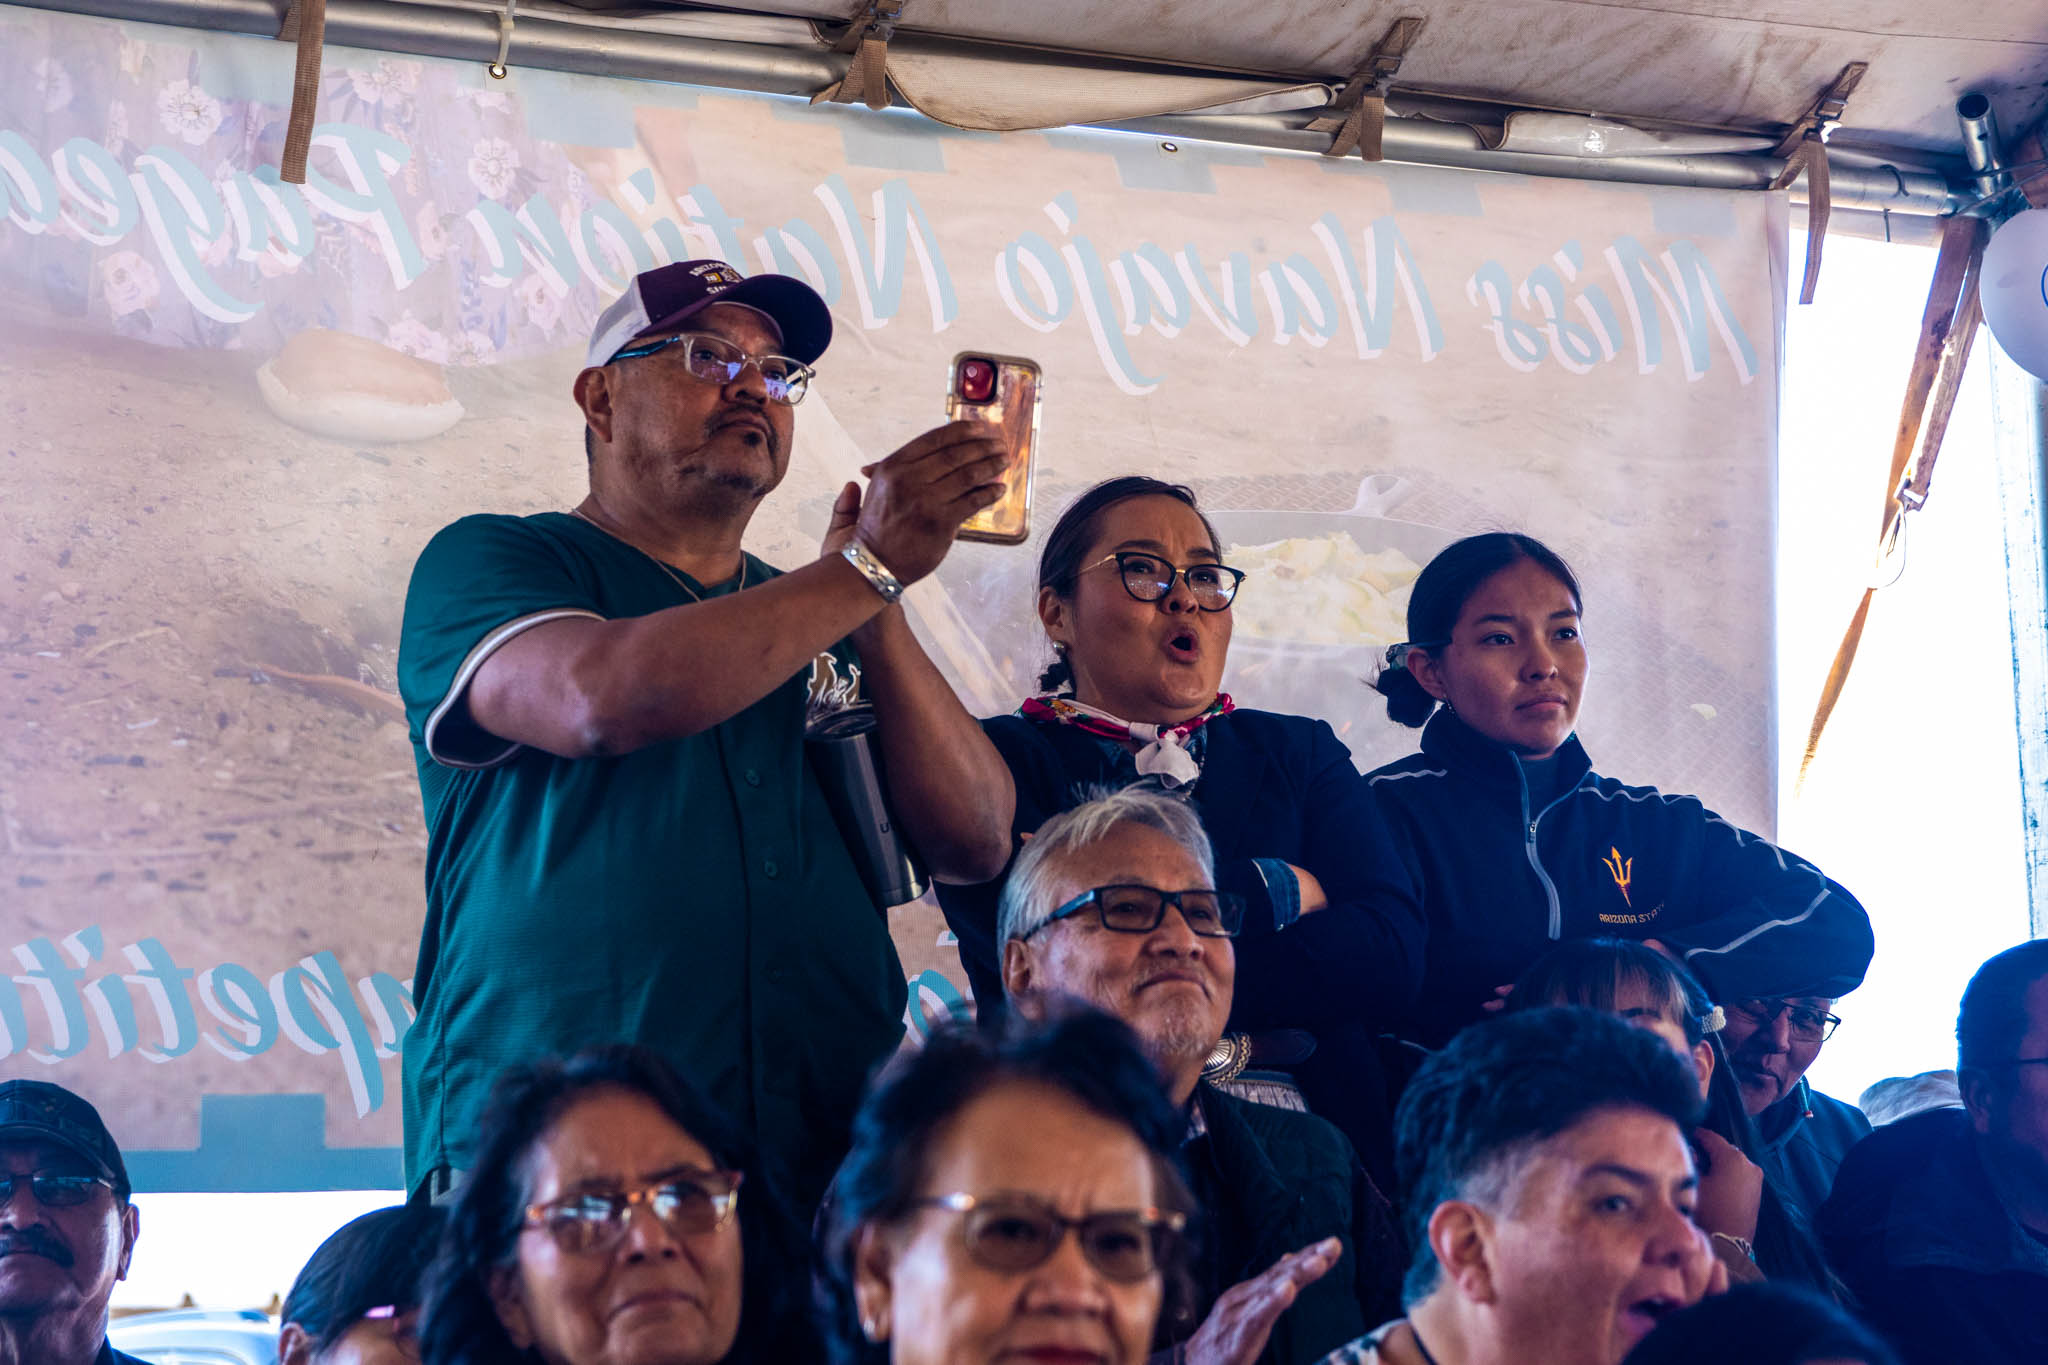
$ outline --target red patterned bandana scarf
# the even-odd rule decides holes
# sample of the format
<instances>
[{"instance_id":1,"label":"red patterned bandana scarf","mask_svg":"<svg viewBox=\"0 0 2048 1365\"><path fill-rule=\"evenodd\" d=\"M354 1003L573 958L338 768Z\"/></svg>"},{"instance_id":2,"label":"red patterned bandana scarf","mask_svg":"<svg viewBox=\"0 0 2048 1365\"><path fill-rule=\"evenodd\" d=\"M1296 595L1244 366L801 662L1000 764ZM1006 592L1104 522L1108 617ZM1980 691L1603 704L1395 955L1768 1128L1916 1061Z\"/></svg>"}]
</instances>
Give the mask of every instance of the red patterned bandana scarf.
<instances>
[{"instance_id":1,"label":"red patterned bandana scarf","mask_svg":"<svg viewBox=\"0 0 2048 1365\"><path fill-rule=\"evenodd\" d=\"M1086 733L1110 739L1136 741L1140 746L1135 755L1136 769L1142 775L1157 775L1169 788L1191 784L1201 771L1186 746L1189 738L1206 723L1235 709L1230 695L1220 693L1205 711L1172 727L1130 722L1079 702L1069 696L1048 694L1024 700L1020 713L1036 722L1069 725Z\"/></svg>"}]
</instances>

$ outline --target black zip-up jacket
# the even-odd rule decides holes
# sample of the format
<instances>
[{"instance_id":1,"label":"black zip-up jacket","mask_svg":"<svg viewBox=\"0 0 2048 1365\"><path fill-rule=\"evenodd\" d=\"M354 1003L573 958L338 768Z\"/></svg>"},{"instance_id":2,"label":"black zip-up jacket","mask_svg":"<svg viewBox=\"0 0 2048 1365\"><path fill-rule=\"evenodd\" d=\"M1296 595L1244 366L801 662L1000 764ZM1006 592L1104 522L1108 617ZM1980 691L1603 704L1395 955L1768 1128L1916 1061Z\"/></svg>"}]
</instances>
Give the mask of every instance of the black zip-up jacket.
<instances>
[{"instance_id":1,"label":"black zip-up jacket","mask_svg":"<svg viewBox=\"0 0 2048 1365\"><path fill-rule=\"evenodd\" d=\"M1206 1133L1183 1151L1207 1222L1202 1234L1212 1250L1208 1260L1221 1282L1203 1285L1206 1313L1223 1291L1264 1271L1283 1256L1331 1235L1344 1241L1339 1261L1319 1280L1305 1287L1275 1323L1259 1365L1311 1365L1348 1340L1401 1313L1400 1290L1407 1259L1393 1209L1363 1169L1349 1142L1333 1125L1316 1116L1242 1099L1204 1084L1197 1091Z\"/></svg>"},{"instance_id":2,"label":"black zip-up jacket","mask_svg":"<svg viewBox=\"0 0 2048 1365\"><path fill-rule=\"evenodd\" d=\"M1552 798L1533 802L1522 759L1447 712L1438 712L1423 731L1421 752L1375 770L1368 778L1422 899L1428 931L1423 987L1410 1022L1410 1037L1435 1047L1475 1018L1496 987L1513 981L1556 940L1597 936L1655 939L1681 954L1718 1001L1797 995L1840 996L1862 982L1875 946L1867 915L1855 898L1811 865L1717 815L1695 798L1628 786L1595 773L1575 735L1558 750Z\"/></svg>"}]
</instances>

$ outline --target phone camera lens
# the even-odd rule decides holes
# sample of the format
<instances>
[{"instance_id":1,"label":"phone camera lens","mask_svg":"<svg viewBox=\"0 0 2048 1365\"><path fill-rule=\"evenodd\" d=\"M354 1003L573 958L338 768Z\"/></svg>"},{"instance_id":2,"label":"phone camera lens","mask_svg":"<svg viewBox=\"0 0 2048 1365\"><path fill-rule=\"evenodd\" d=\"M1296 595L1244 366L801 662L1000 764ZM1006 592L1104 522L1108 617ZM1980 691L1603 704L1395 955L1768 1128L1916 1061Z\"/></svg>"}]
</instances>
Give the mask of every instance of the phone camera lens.
<instances>
[{"instance_id":1,"label":"phone camera lens","mask_svg":"<svg viewBox=\"0 0 2048 1365\"><path fill-rule=\"evenodd\" d=\"M961 362L958 372L958 386L960 399L970 402L979 403L989 401L993 396L995 381L995 369L991 362L977 357Z\"/></svg>"}]
</instances>

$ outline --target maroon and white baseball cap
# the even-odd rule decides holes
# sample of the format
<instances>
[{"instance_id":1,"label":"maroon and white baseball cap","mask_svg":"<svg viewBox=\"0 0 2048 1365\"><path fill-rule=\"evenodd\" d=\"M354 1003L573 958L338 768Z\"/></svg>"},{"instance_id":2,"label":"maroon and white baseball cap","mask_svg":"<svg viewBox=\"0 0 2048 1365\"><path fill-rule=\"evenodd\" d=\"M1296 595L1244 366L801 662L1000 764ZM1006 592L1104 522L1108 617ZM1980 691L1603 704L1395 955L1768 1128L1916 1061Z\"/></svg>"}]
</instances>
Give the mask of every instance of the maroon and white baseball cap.
<instances>
[{"instance_id":1,"label":"maroon and white baseball cap","mask_svg":"<svg viewBox=\"0 0 2048 1365\"><path fill-rule=\"evenodd\" d=\"M822 297L804 281L783 275L745 276L725 262L707 259L676 262L639 274L618 299L602 311L595 324L586 353L586 366L601 366L635 340L674 329L707 306L722 302L744 304L768 316L781 331L783 352L804 364L813 364L826 349L832 336L832 317Z\"/></svg>"}]
</instances>

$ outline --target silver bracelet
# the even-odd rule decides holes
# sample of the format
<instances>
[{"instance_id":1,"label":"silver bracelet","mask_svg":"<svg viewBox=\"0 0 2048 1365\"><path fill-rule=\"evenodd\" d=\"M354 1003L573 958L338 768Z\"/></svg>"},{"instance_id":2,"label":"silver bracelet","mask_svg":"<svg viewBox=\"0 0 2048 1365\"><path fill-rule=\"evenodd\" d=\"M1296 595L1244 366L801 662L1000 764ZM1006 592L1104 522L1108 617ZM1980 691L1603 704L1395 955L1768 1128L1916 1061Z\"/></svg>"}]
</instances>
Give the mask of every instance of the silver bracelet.
<instances>
[{"instance_id":1,"label":"silver bracelet","mask_svg":"<svg viewBox=\"0 0 2048 1365\"><path fill-rule=\"evenodd\" d=\"M856 539L848 542L841 552L843 558L857 570L887 603L895 604L904 593L904 584Z\"/></svg>"}]
</instances>

